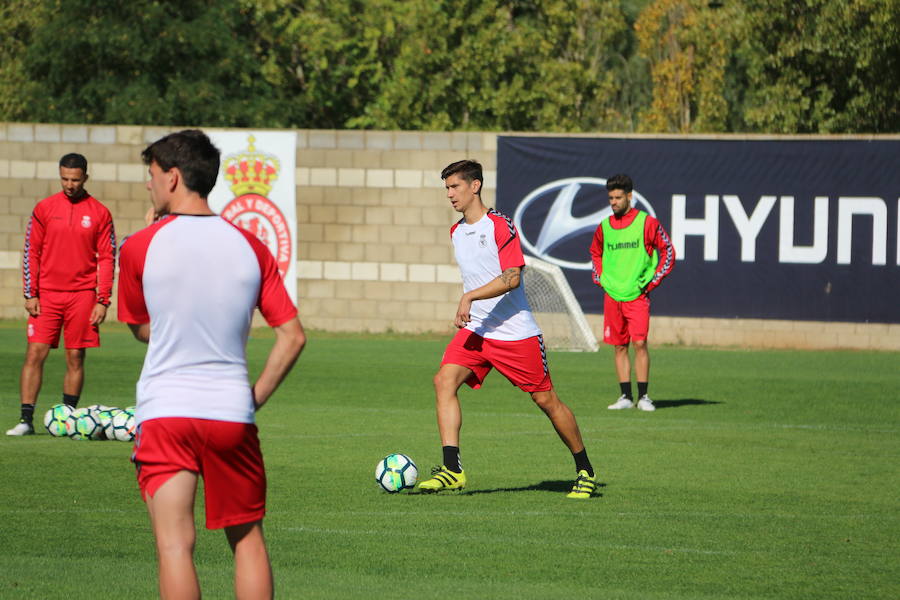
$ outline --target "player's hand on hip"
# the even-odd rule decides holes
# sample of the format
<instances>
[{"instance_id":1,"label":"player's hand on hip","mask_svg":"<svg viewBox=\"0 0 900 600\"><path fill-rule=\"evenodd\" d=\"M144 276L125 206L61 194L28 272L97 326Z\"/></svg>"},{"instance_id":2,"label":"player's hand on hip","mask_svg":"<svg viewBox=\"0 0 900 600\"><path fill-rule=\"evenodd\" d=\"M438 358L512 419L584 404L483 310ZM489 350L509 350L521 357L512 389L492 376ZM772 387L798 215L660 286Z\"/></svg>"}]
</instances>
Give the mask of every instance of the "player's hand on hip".
<instances>
[{"instance_id":1,"label":"player's hand on hip","mask_svg":"<svg viewBox=\"0 0 900 600\"><path fill-rule=\"evenodd\" d=\"M95 304L90 316L90 321L91 325L98 325L104 322L106 315L107 311L107 307L101 304Z\"/></svg>"},{"instance_id":2,"label":"player's hand on hip","mask_svg":"<svg viewBox=\"0 0 900 600\"><path fill-rule=\"evenodd\" d=\"M41 311L39 298L33 297L25 300L25 308L29 315L33 317L38 317Z\"/></svg>"}]
</instances>

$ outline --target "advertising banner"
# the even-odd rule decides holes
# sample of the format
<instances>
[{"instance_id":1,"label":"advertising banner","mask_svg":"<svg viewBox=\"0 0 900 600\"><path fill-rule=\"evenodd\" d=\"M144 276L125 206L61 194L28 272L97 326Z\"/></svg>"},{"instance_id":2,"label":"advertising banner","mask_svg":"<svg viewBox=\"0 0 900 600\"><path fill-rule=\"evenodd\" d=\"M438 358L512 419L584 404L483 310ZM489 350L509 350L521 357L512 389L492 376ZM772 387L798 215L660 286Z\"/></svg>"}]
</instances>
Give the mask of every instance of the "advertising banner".
<instances>
[{"instance_id":1,"label":"advertising banner","mask_svg":"<svg viewBox=\"0 0 900 600\"><path fill-rule=\"evenodd\" d=\"M275 258L287 289L293 301L297 302L296 260L297 234L295 182L296 133L267 131L252 132L244 131L209 132L209 136L221 153L220 173L215 187L209 197L209 203L212 209L231 222L255 235L269 248Z\"/></svg>"},{"instance_id":2,"label":"advertising banner","mask_svg":"<svg viewBox=\"0 0 900 600\"><path fill-rule=\"evenodd\" d=\"M604 182L613 174L626 173L634 180L633 206L655 216L669 234L678 256L673 271L651 295L654 314L675 316L900 323L900 140L706 140L524 137L502 136L498 139L497 210L511 217L519 229L525 253L561 266L585 313L602 313L603 293L592 281L589 249L595 229L611 213Z\"/></svg>"}]
</instances>

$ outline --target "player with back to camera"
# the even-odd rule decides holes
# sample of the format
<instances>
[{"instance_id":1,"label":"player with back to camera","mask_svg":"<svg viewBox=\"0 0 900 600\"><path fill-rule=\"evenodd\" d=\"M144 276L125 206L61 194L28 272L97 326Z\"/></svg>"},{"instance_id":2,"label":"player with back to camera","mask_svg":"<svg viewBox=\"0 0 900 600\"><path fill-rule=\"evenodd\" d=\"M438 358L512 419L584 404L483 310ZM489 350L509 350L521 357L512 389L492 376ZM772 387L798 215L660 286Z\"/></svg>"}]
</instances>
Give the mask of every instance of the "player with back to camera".
<instances>
[{"instance_id":1,"label":"player with back to camera","mask_svg":"<svg viewBox=\"0 0 900 600\"><path fill-rule=\"evenodd\" d=\"M464 382L476 390L494 367L514 385L525 391L548 417L561 439L573 455L577 476L568 498L588 499L596 488L596 478L573 413L558 397L551 381L541 332L531 313L521 281L524 258L516 228L507 217L485 207L480 197L483 181L481 164L471 160L462 160L447 166L441 173L452 208L464 216L449 230L456 260L461 270L464 292L460 300L454 322L459 330L446 348L440 367L433 380L436 396L436 412L443 453L443 465L435 468L430 479L420 483L419 490L425 492L463 489L468 479L460 463L459 441L462 417L458 391Z\"/></svg>"},{"instance_id":2,"label":"player with back to camera","mask_svg":"<svg viewBox=\"0 0 900 600\"><path fill-rule=\"evenodd\" d=\"M51 349L58 347L60 332L64 334L66 367L63 383L62 402L73 409L77 406L83 388L86 348L100 347L99 326L105 319L112 291L116 245L113 221L110 211L86 191L84 186L88 178L86 157L71 152L59 160L59 172L62 191L39 202L34 208L26 230L23 260L23 282L26 310L29 314L27 326L27 347L20 380L20 422L6 432L10 437L34 434L33 417L42 382L44 364Z\"/></svg>"},{"instance_id":3,"label":"player with back to camera","mask_svg":"<svg viewBox=\"0 0 900 600\"><path fill-rule=\"evenodd\" d=\"M207 529L223 528L235 559L234 586L237 599L273 597L273 578L262 527L265 512L266 476L254 417L287 375L305 344L305 334L270 251L253 236L213 213L206 200L218 176L219 152L206 135L197 130L185 130L163 137L143 150L142 159L149 167L148 189L158 221L127 238L121 248L118 317L130 327L136 338L149 344L137 390L135 450L133 456L140 490L149 512L159 560L159 589L162 598L200 598L200 589L193 561L195 536L193 509L199 475L204 478ZM245 347L255 307L275 330L275 341L260 375L252 387L248 380Z\"/></svg>"},{"instance_id":4,"label":"player with back to camera","mask_svg":"<svg viewBox=\"0 0 900 600\"><path fill-rule=\"evenodd\" d=\"M621 396L607 408L611 410L629 409L634 406L631 388L631 364L629 356L629 343L634 345L634 359L638 390L637 408L643 411L655 411L655 406L648 395L650 362L647 340L649 329L650 307L649 295L674 268L675 252L669 237L657 219L631 206L633 183L629 175L619 174L608 179L606 185L613 213L597 227L590 249L593 266L593 281L604 288L604 342L615 347L614 356Z\"/></svg>"}]
</instances>

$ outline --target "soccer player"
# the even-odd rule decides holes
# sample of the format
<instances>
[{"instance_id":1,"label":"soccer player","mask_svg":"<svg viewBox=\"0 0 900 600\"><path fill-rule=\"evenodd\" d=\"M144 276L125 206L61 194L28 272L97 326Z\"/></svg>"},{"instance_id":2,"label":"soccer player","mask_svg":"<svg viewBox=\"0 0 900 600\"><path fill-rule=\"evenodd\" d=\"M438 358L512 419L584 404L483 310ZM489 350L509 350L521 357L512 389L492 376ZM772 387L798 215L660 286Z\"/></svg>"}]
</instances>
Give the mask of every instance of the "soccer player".
<instances>
[{"instance_id":1,"label":"soccer player","mask_svg":"<svg viewBox=\"0 0 900 600\"><path fill-rule=\"evenodd\" d=\"M441 173L451 205L464 217L449 229L456 259L461 271L464 291L453 322L459 330L446 349L439 369L433 380L436 396L437 422L443 448L443 465L434 469L432 477L419 485L419 490L425 492L463 489L466 485L466 475L460 462L459 441L461 413L458 391L464 382L474 389L478 389L491 369L495 368L513 384L531 395L532 399L549 418L561 439L573 454L577 476L569 498L588 499L596 488L596 478L573 413L558 397L552 385L541 332L531 313L521 281L524 258L516 228L507 217L485 207L480 196L483 181L481 164L465 159L447 166Z\"/></svg>"},{"instance_id":2,"label":"soccer player","mask_svg":"<svg viewBox=\"0 0 900 600\"><path fill-rule=\"evenodd\" d=\"M609 178L606 185L613 214L602 221L595 231L590 250L593 264L593 279L596 284L602 286L606 294L604 304L604 342L614 346L614 355L621 396L607 408L613 410L628 409L634 406L631 384L631 364L629 354L629 343L634 345L634 359L638 390L637 408L643 411L655 411L655 406L648 395L650 362L647 340L649 329L650 305L649 295L674 268L675 252L669 237L657 219L631 206L633 183L628 175L620 174Z\"/></svg>"},{"instance_id":3,"label":"soccer player","mask_svg":"<svg viewBox=\"0 0 900 600\"><path fill-rule=\"evenodd\" d=\"M200 589L193 562L195 536L193 508L199 475L204 478L207 529L223 528L234 557L236 598L272 598L273 579L261 522L265 512L266 479L254 413L264 405L291 368L305 344L305 334L270 251L252 235L214 214L206 200L217 179L220 153L205 134L197 130L185 130L163 137L143 150L142 158L149 167L148 187L156 215L165 215L148 227L128 237L120 250L119 319L127 323L137 339L149 343L137 390L135 451L133 455L139 487L147 506L157 546L160 595L164 598L200 598ZM260 375L252 387L248 380L245 348L253 312L256 306L275 332L275 341Z\"/></svg>"},{"instance_id":4,"label":"soccer player","mask_svg":"<svg viewBox=\"0 0 900 600\"><path fill-rule=\"evenodd\" d=\"M28 313L26 353L20 380L20 422L6 432L10 437L34 434L33 417L42 382L44 364L51 348L58 348L60 333L64 334L66 366L62 394L62 402L74 409L78 404L85 377L84 365L86 349L100 346L99 326L105 319L110 300L114 274L116 242L112 216L109 210L84 189L88 177L86 157L72 153L63 156L58 163L62 191L41 201L35 207L26 228L23 262L23 281L25 308Z\"/></svg>"}]
</instances>

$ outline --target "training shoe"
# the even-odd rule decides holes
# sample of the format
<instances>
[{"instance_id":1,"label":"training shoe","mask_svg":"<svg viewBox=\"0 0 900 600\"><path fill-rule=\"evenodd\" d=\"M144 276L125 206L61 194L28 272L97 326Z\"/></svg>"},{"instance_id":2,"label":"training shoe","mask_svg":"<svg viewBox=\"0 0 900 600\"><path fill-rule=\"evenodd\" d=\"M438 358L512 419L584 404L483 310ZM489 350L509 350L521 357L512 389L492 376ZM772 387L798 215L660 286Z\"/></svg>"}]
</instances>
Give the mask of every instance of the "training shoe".
<instances>
[{"instance_id":1,"label":"training shoe","mask_svg":"<svg viewBox=\"0 0 900 600\"><path fill-rule=\"evenodd\" d=\"M432 477L429 479L420 483L418 489L423 492L437 492L445 490L462 490L466 485L466 477L464 471L457 473L449 470L444 465L432 467Z\"/></svg>"},{"instance_id":2,"label":"training shoe","mask_svg":"<svg viewBox=\"0 0 900 600\"><path fill-rule=\"evenodd\" d=\"M650 412L657 410L651 399L645 394L639 400L636 407L640 410Z\"/></svg>"},{"instance_id":3,"label":"training shoe","mask_svg":"<svg viewBox=\"0 0 900 600\"><path fill-rule=\"evenodd\" d=\"M11 436L19 436L32 435L35 433L33 425L24 421L21 421L11 429L6 431L6 435Z\"/></svg>"},{"instance_id":4,"label":"training shoe","mask_svg":"<svg viewBox=\"0 0 900 600\"><path fill-rule=\"evenodd\" d=\"M616 402L608 406L608 410L617 410L628 409L633 408L634 404L631 399L627 398L625 395L621 395Z\"/></svg>"},{"instance_id":5,"label":"training shoe","mask_svg":"<svg viewBox=\"0 0 900 600\"><path fill-rule=\"evenodd\" d=\"M596 478L588 475L587 470L580 470L571 492L567 494L566 498L579 499L585 499L590 498L592 494L596 489Z\"/></svg>"}]
</instances>

